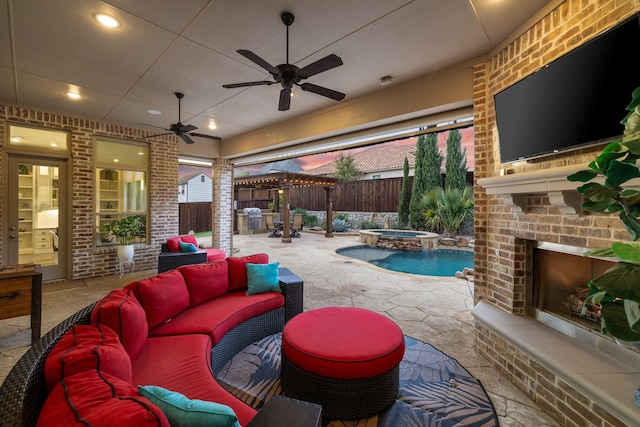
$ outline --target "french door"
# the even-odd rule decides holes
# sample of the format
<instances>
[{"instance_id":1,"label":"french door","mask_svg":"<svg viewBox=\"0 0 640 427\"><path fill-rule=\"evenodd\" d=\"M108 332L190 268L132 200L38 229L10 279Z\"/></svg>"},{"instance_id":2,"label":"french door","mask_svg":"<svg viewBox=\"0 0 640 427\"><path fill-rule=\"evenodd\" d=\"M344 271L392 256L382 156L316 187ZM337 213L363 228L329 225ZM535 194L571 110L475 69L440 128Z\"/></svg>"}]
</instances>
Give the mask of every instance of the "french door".
<instances>
[{"instance_id":1,"label":"french door","mask_svg":"<svg viewBox=\"0 0 640 427\"><path fill-rule=\"evenodd\" d=\"M67 278L68 255L70 251L67 235L67 186L65 185L67 173L66 162L61 160L10 154L8 158L7 179L7 202L4 209L6 217L5 244L6 264L40 264L43 274L43 281Z\"/></svg>"}]
</instances>

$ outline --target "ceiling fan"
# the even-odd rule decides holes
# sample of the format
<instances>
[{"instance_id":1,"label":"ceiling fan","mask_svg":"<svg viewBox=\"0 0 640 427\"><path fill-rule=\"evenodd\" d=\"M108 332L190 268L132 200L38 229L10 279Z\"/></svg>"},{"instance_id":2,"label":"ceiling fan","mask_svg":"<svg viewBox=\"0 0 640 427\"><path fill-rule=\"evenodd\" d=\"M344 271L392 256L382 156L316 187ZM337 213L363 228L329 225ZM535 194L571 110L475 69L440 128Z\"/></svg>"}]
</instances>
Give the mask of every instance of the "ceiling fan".
<instances>
[{"instance_id":1,"label":"ceiling fan","mask_svg":"<svg viewBox=\"0 0 640 427\"><path fill-rule=\"evenodd\" d=\"M197 133L190 132L197 129L197 127L190 125L185 125L181 123L181 101L185 94L179 92L175 92L175 95L178 99L179 106L178 119L178 123L171 124L169 128L161 128L168 132L148 136L148 138L171 134L172 133L180 137L186 144L192 144L195 142L190 138L192 136L217 140L221 140L220 137ZM147 126L157 127L159 126L148 125Z\"/></svg>"},{"instance_id":2,"label":"ceiling fan","mask_svg":"<svg viewBox=\"0 0 640 427\"><path fill-rule=\"evenodd\" d=\"M345 94L331 89L309 83L299 83L303 80L320 73L339 66L343 64L341 58L334 54L329 55L302 68L289 64L289 28L294 21L294 15L288 11L281 14L281 19L287 29L286 48L286 63L278 65L274 67L256 54L248 50L239 49L237 52L266 70L271 74L274 80L258 81L229 84L222 85L225 88L233 88L263 85L271 85L279 82L283 88L280 92L278 110L283 111L289 110L293 85L299 86L303 91L307 91L339 101L345 98Z\"/></svg>"}]
</instances>

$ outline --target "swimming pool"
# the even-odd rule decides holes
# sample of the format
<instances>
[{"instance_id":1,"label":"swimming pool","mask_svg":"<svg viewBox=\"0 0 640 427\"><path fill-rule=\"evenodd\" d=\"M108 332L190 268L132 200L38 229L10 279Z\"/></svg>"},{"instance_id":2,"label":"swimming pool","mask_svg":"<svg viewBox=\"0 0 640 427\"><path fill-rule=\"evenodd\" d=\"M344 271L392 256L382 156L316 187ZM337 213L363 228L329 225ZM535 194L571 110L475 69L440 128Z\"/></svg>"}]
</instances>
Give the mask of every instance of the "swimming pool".
<instances>
[{"instance_id":1,"label":"swimming pool","mask_svg":"<svg viewBox=\"0 0 640 427\"><path fill-rule=\"evenodd\" d=\"M379 267L389 270L414 274L433 276L455 276L456 271L462 271L465 267L473 268L474 264L473 252L469 251L443 249L415 252L376 248L364 245L338 249L335 253L368 262Z\"/></svg>"}]
</instances>

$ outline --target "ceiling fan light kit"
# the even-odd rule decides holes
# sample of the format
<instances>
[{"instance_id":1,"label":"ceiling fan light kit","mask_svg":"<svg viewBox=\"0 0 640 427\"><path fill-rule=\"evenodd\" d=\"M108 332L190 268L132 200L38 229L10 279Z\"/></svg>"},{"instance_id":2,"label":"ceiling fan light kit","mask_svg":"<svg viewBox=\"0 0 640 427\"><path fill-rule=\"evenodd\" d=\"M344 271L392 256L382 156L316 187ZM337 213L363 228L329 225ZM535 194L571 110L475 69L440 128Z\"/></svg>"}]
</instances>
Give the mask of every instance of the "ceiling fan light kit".
<instances>
[{"instance_id":1,"label":"ceiling fan light kit","mask_svg":"<svg viewBox=\"0 0 640 427\"><path fill-rule=\"evenodd\" d=\"M184 97L184 94L179 92L175 92L175 95L178 100L178 122L170 125L170 128L161 128L168 132L146 136L149 138L172 134L172 133L181 138L185 143L190 144L194 143L192 136L216 140L221 140L221 137L191 132L194 130L199 129L195 126L191 125L185 125L181 123L181 101ZM147 125L148 126L156 127L157 126Z\"/></svg>"},{"instance_id":2,"label":"ceiling fan light kit","mask_svg":"<svg viewBox=\"0 0 640 427\"><path fill-rule=\"evenodd\" d=\"M345 98L346 94L330 89L309 83L299 83L303 80L330 69L343 65L342 59L333 53L302 68L289 63L289 28L295 20L294 15L288 11L281 14L281 19L286 28L286 63L275 66L275 67L254 53L248 50L242 49L237 50L237 52L267 71L272 75L273 81L267 80L227 84L223 85L224 88L234 88L255 86L262 85L271 85L276 83L280 83L282 87L279 98L278 109L282 111L290 110L290 105L293 86L298 86L304 91L308 91L338 101L340 101Z\"/></svg>"}]
</instances>

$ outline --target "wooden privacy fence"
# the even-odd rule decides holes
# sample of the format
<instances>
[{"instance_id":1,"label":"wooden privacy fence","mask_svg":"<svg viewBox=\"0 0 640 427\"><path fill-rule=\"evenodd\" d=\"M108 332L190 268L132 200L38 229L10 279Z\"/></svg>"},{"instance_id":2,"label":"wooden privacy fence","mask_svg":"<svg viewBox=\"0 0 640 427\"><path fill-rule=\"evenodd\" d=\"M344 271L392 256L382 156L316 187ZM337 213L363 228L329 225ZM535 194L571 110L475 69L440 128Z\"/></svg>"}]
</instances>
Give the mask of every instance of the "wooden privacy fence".
<instances>
[{"instance_id":1,"label":"wooden privacy fence","mask_svg":"<svg viewBox=\"0 0 640 427\"><path fill-rule=\"evenodd\" d=\"M338 182L335 187L333 197L333 212L397 212L403 177L380 179L342 182ZM180 223L179 228L181 235L191 230L197 231L211 231L211 202L199 202L197 203L180 203ZM312 211L325 211L326 193L325 188L314 186L308 187L293 187L290 192L290 205L291 209L300 208ZM241 212L245 207L257 207L261 209L268 209L270 203L275 199L276 189L256 188L245 188L238 190L237 205L237 212ZM467 183L472 186L473 180L473 173L469 172L467 176ZM413 177L409 177L409 189L413 182Z\"/></svg>"}]
</instances>

